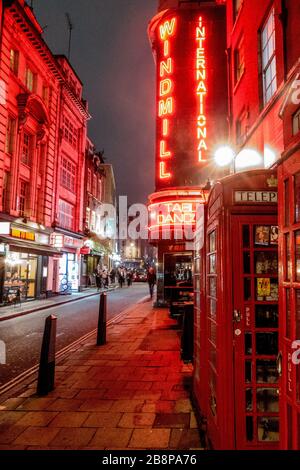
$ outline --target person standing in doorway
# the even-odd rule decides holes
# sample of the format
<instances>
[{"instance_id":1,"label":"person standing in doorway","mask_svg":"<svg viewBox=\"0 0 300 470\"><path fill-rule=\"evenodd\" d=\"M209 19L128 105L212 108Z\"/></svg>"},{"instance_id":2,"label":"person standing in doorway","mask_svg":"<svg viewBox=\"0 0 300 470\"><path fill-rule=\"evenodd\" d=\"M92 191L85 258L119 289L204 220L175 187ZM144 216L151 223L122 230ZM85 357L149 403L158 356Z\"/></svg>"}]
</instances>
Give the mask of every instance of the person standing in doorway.
<instances>
[{"instance_id":1,"label":"person standing in doorway","mask_svg":"<svg viewBox=\"0 0 300 470\"><path fill-rule=\"evenodd\" d=\"M154 288L154 287L156 283L156 275L155 271L153 267L150 267L147 274L147 281L149 286L149 290L151 299L153 298Z\"/></svg>"}]
</instances>

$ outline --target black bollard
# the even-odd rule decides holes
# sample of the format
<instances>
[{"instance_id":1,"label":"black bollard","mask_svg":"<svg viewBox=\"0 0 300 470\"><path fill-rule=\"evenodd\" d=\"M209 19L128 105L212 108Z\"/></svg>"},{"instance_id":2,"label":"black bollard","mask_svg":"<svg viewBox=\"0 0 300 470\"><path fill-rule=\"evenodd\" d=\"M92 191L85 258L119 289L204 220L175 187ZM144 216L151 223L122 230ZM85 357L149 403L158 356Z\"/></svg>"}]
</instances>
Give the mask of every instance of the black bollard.
<instances>
[{"instance_id":1,"label":"black bollard","mask_svg":"<svg viewBox=\"0 0 300 470\"><path fill-rule=\"evenodd\" d=\"M46 318L40 360L37 389L37 394L41 396L47 395L50 391L54 390L55 368L55 361L56 339L56 329L57 319L54 315L50 315L50 316Z\"/></svg>"},{"instance_id":2,"label":"black bollard","mask_svg":"<svg viewBox=\"0 0 300 470\"><path fill-rule=\"evenodd\" d=\"M98 322L97 341L97 346L105 345L106 343L106 333L107 311L107 295L106 293L102 293L101 295L100 293L99 314Z\"/></svg>"}]
</instances>

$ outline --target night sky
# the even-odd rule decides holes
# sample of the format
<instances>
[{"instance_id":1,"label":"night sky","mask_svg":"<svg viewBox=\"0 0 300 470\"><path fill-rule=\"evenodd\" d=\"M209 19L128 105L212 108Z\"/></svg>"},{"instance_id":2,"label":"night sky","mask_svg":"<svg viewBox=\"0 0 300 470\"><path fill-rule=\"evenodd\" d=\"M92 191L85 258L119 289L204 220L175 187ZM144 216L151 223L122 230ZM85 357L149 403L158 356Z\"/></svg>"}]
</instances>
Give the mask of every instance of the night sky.
<instances>
[{"instance_id":1,"label":"night sky","mask_svg":"<svg viewBox=\"0 0 300 470\"><path fill-rule=\"evenodd\" d=\"M65 12L69 12L74 25L71 58L71 62L84 84L84 98L88 100L90 112L93 118L89 123L89 135L99 150L105 149L106 160L114 165L118 194L127 195L130 202L146 202L147 195L154 190L155 77L155 68L147 33L147 24L156 12L157 0L33 0L34 11L42 27L46 26L44 37L52 52L67 54L68 46L68 33Z\"/></svg>"}]
</instances>

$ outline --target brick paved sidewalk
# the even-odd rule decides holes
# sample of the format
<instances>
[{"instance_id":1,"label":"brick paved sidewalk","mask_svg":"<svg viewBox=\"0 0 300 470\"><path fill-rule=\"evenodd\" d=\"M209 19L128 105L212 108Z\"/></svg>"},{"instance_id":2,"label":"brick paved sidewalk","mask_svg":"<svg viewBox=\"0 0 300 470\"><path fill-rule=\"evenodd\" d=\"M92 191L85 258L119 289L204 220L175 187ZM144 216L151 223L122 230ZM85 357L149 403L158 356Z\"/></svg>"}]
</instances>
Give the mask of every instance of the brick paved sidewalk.
<instances>
[{"instance_id":1,"label":"brick paved sidewalk","mask_svg":"<svg viewBox=\"0 0 300 470\"><path fill-rule=\"evenodd\" d=\"M191 383L191 367L183 364L179 356L179 332L176 328L176 322L168 318L167 310L153 309L151 303L137 304L122 320L108 328L108 345L98 348L90 341L57 365L56 388L47 398L38 398L34 395L36 383L31 384L22 392L0 404L0 449L110 449L199 449L201 446L196 422L189 397L189 390Z\"/></svg>"}]
</instances>

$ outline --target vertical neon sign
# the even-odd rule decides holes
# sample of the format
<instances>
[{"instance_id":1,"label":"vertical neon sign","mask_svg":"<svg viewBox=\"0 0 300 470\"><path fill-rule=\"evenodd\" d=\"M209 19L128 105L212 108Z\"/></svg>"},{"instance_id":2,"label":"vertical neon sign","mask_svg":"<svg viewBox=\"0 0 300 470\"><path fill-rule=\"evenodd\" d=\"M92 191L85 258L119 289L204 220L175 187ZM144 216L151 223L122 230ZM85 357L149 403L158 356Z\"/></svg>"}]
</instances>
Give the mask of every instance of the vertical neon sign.
<instances>
[{"instance_id":1,"label":"vertical neon sign","mask_svg":"<svg viewBox=\"0 0 300 470\"><path fill-rule=\"evenodd\" d=\"M208 149L207 144L207 121L205 109L205 101L207 94L207 75L206 52L205 44L206 38L206 28L203 24L203 18L199 16L196 32L196 41L197 45L196 54L196 78L197 86L196 91L198 104L197 131L197 146L198 162L207 162L206 153Z\"/></svg>"},{"instance_id":2,"label":"vertical neon sign","mask_svg":"<svg viewBox=\"0 0 300 470\"><path fill-rule=\"evenodd\" d=\"M159 153L159 178L165 180L170 179L172 175L168 169L168 160L172 158L172 153L169 149L168 144L168 140L170 129L170 117L174 111L174 99L173 95L174 87L174 83L172 79L174 71L174 66L173 59L171 56L171 51L170 38L174 35L176 26L176 17L160 25L159 32L159 36L163 46L163 59L159 65L159 73L160 77L159 88L158 116L160 120L160 124Z\"/></svg>"}]
</instances>

